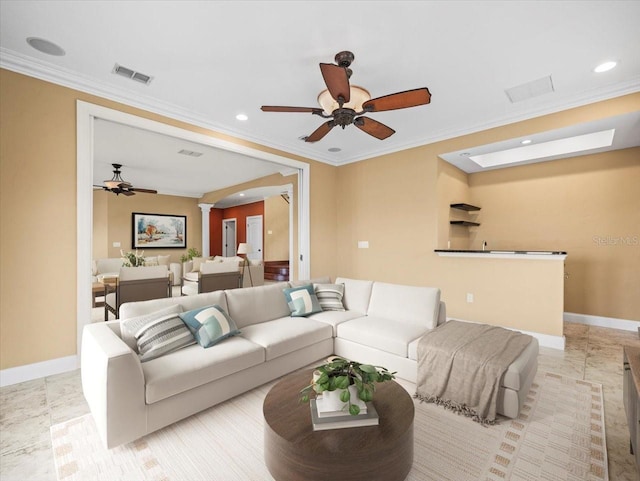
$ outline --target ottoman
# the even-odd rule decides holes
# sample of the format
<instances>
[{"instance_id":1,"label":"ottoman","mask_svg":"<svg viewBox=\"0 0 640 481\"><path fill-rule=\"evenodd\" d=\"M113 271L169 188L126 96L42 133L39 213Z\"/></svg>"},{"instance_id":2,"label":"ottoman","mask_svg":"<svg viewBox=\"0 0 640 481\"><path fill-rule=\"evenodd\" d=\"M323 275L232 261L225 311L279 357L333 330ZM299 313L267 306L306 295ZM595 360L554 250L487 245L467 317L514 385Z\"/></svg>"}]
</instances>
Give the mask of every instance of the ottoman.
<instances>
[{"instance_id":1,"label":"ottoman","mask_svg":"<svg viewBox=\"0 0 640 481\"><path fill-rule=\"evenodd\" d=\"M537 371L539 345L537 339L531 337L531 341L518 357L510 364L501 381L500 389L498 393L496 411L499 414L509 418L517 418L523 405ZM409 358L417 362L417 351L419 339L409 344L408 352ZM416 382L415 378L409 381Z\"/></svg>"}]
</instances>

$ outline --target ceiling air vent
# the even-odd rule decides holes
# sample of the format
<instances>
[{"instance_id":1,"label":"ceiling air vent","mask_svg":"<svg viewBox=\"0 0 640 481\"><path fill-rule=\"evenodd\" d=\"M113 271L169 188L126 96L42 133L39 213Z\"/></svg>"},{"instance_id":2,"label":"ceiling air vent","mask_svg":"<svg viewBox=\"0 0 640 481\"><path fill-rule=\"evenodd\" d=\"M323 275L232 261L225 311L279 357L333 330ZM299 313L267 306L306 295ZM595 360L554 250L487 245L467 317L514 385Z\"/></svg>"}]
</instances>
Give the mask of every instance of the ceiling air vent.
<instances>
[{"instance_id":1,"label":"ceiling air vent","mask_svg":"<svg viewBox=\"0 0 640 481\"><path fill-rule=\"evenodd\" d=\"M180 154L181 154L194 157L198 157L203 155L203 153L199 152L183 149L177 152Z\"/></svg>"},{"instance_id":2,"label":"ceiling air vent","mask_svg":"<svg viewBox=\"0 0 640 481\"><path fill-rule=\"evenodd\" d=\"M153 77L133 70L123 66L115 64L112 73L116 74L147 85L149 85Z\"/></svg>"},{"instance_id":3,"label":"ceiling air vent","mask_svg":"<svg viewBox=\"0 0 640 481\"><path fill-rule=\"evenodd\" d=\"M554 89L551 76L546 76L546 77L513 87L509 89L505 90L505 92L512 103L518 102L549 93L554 92Z\"/></svg>"}]
</instances>

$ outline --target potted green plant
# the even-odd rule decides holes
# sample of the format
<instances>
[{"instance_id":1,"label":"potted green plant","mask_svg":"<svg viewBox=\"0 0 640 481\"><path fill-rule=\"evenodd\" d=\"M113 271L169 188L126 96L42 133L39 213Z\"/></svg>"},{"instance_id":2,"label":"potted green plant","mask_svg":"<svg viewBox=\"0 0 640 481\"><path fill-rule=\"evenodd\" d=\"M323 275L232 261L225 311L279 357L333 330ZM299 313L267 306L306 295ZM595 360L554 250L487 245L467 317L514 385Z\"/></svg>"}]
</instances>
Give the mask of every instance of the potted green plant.
<instances>
[{"instance_id":1,"label":"potted green plant","mask_svg":"<svg viewBox=\"0 0 640 481\"><path fill-rule=\"evenodd\" d=\"M121 250L121 255L123 263L123 267L137 267L144 266L145 264L144 251L140 252L140 254L136 248L135 252L131 251L126 253Z\"/></svg>"},{"instance_id":2,"label":"potted green plant","mask_svg":"<svg viewBox=\"0 0 640 481\"><path fill-rule=\"evenodd\" d=\"M360 408L353 399L354 395L363 402L372 401L376 383L389 381L395 378L395 373L389 372L386 368L347 360L339 357L333 357L322 365L315 368L311 383L300 391L301 402L309 402L311 396L320 394L324 396L328 393L339 393L339 400L347 407L350 414L354 416L360 414Z\"/></svg>"},{"instance_id":3,"label":"potted green plant","mask_svg":"<svg viewBox=\"0 0 640 481\"><path fill-rule=\"evenodd\" d=\"M187 253L182 255L180 258L181 262L184 263L191 260L195 257L199 257L202 255L201 254L197 249L192 247L188 249Z\"/></svg>"}]
</instances>

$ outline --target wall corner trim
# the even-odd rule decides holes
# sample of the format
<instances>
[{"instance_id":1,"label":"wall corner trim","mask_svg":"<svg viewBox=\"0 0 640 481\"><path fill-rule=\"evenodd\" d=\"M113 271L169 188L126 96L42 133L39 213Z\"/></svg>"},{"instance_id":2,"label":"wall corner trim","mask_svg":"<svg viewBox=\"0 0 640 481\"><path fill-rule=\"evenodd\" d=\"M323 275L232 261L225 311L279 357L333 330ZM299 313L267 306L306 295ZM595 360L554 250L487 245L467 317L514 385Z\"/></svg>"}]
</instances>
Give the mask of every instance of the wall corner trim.
<instances>
[{"instance_id":1,"label":"wall corner trim","mask_svg":"<svg viewBox=\"0 0 640 481\"><path fill-rule=\"evenodd\" d=\"M6 369L0 371L0 387L7 386L48 376L67 372L75 370L79 368L79 357L75 355L59 358Z\"/></svg>"},{"instance_id":2,"label":"wall corner trim","mask_svg":"<svg viewBox=\"0 0 640 481\"><path fill-rule=\"evenodd\" d=\"M563 321L571 323L576 323L588 325L622 330L631 331L638 331L640 328L640 321L614 318L567 312L565 312L563 316Z\"/></svg>"}]
</instances>

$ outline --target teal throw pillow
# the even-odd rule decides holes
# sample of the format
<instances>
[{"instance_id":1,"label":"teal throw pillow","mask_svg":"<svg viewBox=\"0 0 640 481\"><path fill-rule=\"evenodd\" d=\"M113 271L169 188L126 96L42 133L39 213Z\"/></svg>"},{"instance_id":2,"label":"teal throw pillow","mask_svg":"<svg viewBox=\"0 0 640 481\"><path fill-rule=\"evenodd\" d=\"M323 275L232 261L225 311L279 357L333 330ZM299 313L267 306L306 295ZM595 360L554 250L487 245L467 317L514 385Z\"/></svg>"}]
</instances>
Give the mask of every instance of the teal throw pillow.
<instances>
[{"instance_id":1,"label":"teal throw pillow","mask_svg":"<svg viewBox=\"0 0 640 481\"><path fill-rule=\"evenodd\" d=\"M317 312L321 312L322 310L312 284L305 285L305 286L283 289L292 317L300 317L309 315Z\"/></svg>"},{"instance_id":2,"label":"teal throw pillow","mask_svg":"<svg viewBox=\"0 0 640 481\"><path fill-rule=\"evenodd\" d=\"M211 347L223 340L240 333L235 323L221 307L217 305L212 305L179 314L179 316L193 334L200 345L205 348Z\"/></svg>"}]
</instances>

